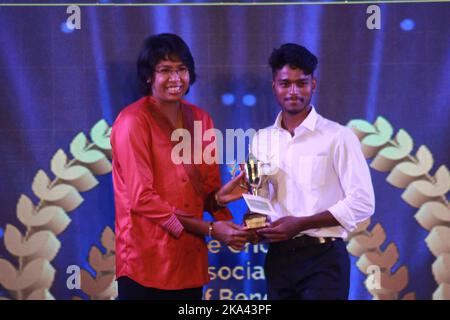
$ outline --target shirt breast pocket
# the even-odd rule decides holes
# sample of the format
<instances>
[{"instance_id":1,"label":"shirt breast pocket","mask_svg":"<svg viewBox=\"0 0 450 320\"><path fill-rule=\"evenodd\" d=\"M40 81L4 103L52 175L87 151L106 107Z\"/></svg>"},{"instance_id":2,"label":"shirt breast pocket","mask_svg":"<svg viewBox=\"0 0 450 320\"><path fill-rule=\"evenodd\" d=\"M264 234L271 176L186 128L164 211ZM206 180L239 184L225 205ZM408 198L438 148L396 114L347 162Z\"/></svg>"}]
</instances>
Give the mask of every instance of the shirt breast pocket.
<instances>
[{"instance_id":1,"label":"shirt breast pocket","mask_svg":"<svg viewBox=\"0 0 450 320\"><path fill-rule=\"evenodd\" d=\"M296 171L295 177L298 184L302 187L310 189L314 189L319 188L325 185L326 180L327 164L327 155L315 155L313 156L299 156L295 171Z\"/></svg>"}]
</instances>

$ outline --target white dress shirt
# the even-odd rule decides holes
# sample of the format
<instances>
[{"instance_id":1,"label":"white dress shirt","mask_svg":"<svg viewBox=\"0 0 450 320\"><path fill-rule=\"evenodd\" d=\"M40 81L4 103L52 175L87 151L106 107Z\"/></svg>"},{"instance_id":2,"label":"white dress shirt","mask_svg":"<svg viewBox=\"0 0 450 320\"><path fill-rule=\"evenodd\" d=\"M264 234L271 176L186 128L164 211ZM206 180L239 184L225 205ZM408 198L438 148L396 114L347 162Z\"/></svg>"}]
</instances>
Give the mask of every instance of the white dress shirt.
<instances>
[{"instance_id":1,"label":"white dress shirt","mask_svg":"<svg viewBox=\"0 0 450 320\"><path fill-rule=\"evenodd\" d=\"M267 174L262 185L259 195L268 197L279 217L272 220L287 216L303 217L317 214L328 210L340 224L339 226L305 230L301 233L316 237L347 237L347 233L355 229L356 224L366 219L374 213L374 193L368 166L361 150L360 142L350 129L327 119L318 114L312 105L312 110L303 122L296 128L293 136L281 126L281 111L277 117L274 125L259 130L252 140L251 151L256 158L264 163L262 171Z\"/></svg>"}]
</instances>

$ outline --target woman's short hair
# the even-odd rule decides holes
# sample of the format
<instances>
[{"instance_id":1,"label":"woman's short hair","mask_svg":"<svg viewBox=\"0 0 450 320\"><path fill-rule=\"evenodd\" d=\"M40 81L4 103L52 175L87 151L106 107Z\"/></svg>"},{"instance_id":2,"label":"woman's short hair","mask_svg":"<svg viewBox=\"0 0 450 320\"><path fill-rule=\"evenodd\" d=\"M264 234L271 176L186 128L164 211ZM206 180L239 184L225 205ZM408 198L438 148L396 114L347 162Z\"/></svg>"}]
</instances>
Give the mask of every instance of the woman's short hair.
<instances>
[{"instance_id":1,"label":"woman's short hair","mask_svg":"<svg viewBox=\"0 0 450 320\"><path fill-rule=\"evenodd\" d=\"M138 77L143 88L146 94L151 94L151 87L147 81L153 79L155 71L155 67L161 60L170 60L174 61L179 60L188 68L190 79L190 86L196 81L195 64L194 60L189 48L182 38L177 35L168 33L161 33L163 34L151 35L145 39L140 51L137 62Z\"/></svg>"}]
</instances>

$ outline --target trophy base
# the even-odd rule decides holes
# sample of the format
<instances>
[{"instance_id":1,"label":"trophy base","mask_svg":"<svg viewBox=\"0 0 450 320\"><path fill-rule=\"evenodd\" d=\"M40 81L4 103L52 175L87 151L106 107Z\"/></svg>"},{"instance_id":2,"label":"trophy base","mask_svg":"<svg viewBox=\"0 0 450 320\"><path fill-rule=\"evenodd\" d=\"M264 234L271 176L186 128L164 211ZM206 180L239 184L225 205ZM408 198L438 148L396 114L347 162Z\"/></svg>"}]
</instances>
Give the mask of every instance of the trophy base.
<instances>
[{"instance_id":1,"label":"trophy base","mask_svg":"<svg viewBox=\"0 0 450 320\"><path fill-rule=\"evenodd\" d=\"M244 222L245 226L249 229L253 229L265 227L268 222L268 216L263 214L253 213L248 213L244 215Z\"/></svg>"}]
</instances>

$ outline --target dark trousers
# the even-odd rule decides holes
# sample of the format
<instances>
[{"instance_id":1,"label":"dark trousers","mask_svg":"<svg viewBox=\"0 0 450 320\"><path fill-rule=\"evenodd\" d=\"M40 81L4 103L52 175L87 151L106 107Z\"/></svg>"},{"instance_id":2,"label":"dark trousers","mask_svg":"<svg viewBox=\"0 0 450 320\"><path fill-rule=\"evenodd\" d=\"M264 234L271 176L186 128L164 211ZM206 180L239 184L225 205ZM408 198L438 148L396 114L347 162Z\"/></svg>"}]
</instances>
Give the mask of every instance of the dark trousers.
<instances>
[{"instance_id":1,"label":"dark trousers","mask_svg":"<svg viewBox=\"0 0 450 320\"><path fill-rule=\"evenodd\" d=\"M118 283L118 296L119 300L201 300L202 298L203 287L185 289L177 290L164 290L153 288L143 286L129 278L124 276L117 279Z\"/></svg>"},{"instance_id":2,"label":"dark trousers","mask_svg":"<svg viewBox=\"0 0 450 320\"><path fill-rule=\"evenodd\" d=\"M321 244L316 244L308 246L289 252L277 250L276 245L271 244L267 253L264 267L267 280L267 287L268 299L277 300L324 300L328 299L337 300L348 300L350 272L350 262L344 241L341 239L338 240Z\"/></svg>"}]
</instances>

